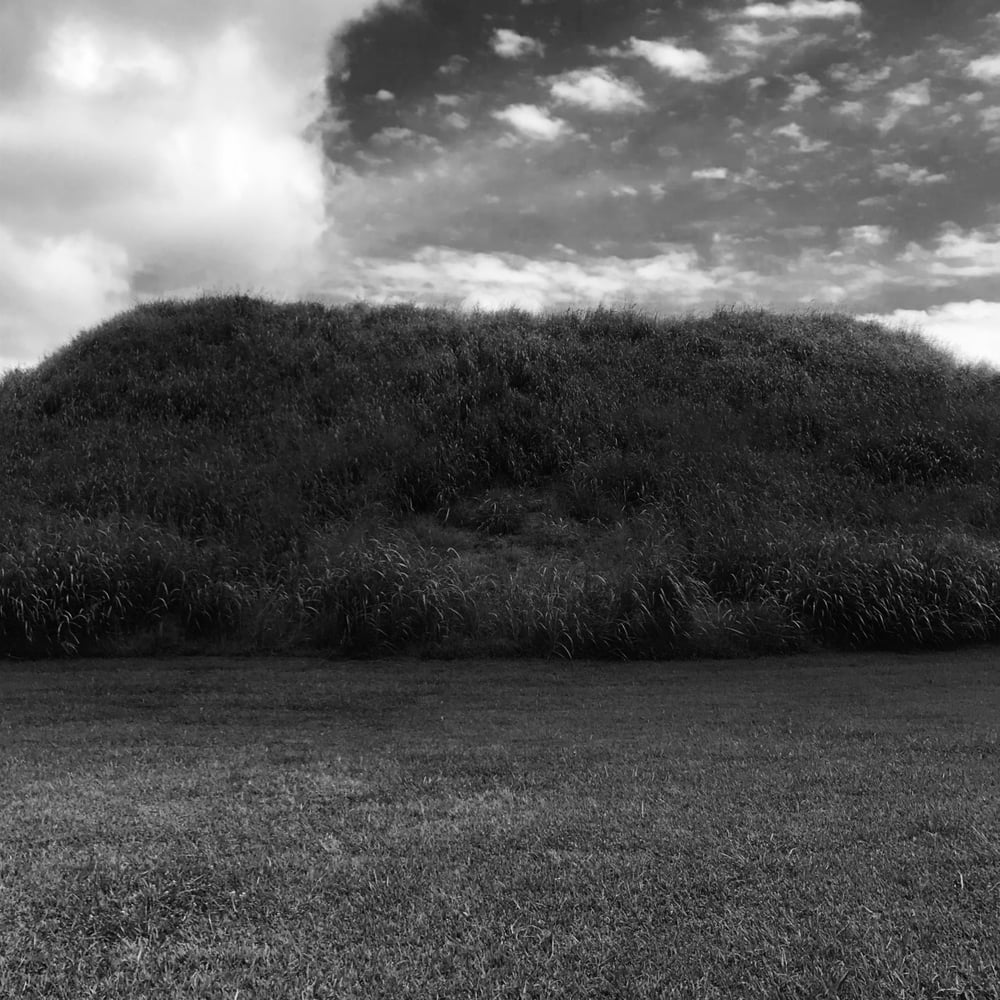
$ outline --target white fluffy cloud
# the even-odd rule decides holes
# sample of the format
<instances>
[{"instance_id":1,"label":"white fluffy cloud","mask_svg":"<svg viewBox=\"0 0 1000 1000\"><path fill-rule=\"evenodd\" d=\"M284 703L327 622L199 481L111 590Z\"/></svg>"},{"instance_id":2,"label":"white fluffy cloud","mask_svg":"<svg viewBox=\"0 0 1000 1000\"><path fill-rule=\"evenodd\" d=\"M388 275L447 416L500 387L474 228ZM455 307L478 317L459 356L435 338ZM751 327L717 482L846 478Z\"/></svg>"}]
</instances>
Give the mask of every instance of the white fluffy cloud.
<instances>
[{"instance_id":1,"label":"white fluffy cloud","mask_svg":"<svg viewBox=\"0 0 1000 1000\"><path fill-rule=\"evenodd\" d=\"M632 303L659 313L705 309L726 303L757 304L778 309L820 306L848 310L860 303L903 302L911 289L939 289L956 302L922 312L890 312L891 306L870 318L897 323L916 323L965 358L989 357L1000 367L1000 303L959 301L965 282L1000 272L1000 234L991 227L967 232L948 226L928 248L912 246L900 254L893 248L893 230L886 226L861 225L840 229L838 247L806 246L795 256L763 254L757 242L717 232L707 252L685 243L660 244L651 256L628 258L611 254L549 253L532 256L517 253L479 252L427 245L406 260L377 255L347 259L327 297L342 301L349 295L377 301L417 301L429 304L489 308L518 307L536 311L604 304ZM784 234L808 242L823 232L821 227L806 226ZM704 168L691 174L706 180L723 179L722 168ZM640 189L620 184L611 194L631 199L639 196Z\"/></svg>"},{"instance_id":2,"label":"white fluffy cloud","mask_svg":"<svg viewBox=\"0 0 1000 1000\"><path fill-rule=\"evenodd\" d=\"M1000 302L977 300L952 302L924 310L899 309L887 314L871 314L860 318L872 319L907 330L916 330L954 354L960 360L970 362L986 362L1000 369L1000 338L996 335L1000 327Z\"/></svg>"},{"instance_id":3,"label":"white fluffy cloud","mask_svg":"<svg viewBox=\"0 0 1000 1000\"><path fill-rule=\"evenodd\" d=\"M794 0L786 5L770 2L750 4L741 11L742 15L751 18L769 20L835 19L857 17L862 13L861 5L853 0Z\"/></svg>"},{"instance_id":4,"label":"white fluffy cloud","mask_svg":"<svg viewBox=\"0 0 1000 1000\"><path fill-rule=\"evenodd\" d=\"M885 245L888 241L891 234L887 227L875 225L859 225L840 232L844 245L859 247L877 247Z\"/></svg>"},{"instance_id":5,"label":"white fluffy cloud","mask_svg":"<svg viewBox=\"0 0 1000 1000\"><path fill-rule=\"evenodd\" d=\"M814 79L807 74L798 74L794 77L793 88L784 105L783 110L791 110L799 108L806 102L822 93L822 86Z\"/></svg>"},{"instance_id":6,"label":"white fluffy cloud","mask_svg":"<svg viewBox=\"0 0 1000 1000\"><path fill-rule=\"evenodd\" d=\"M55 27L48 39L48 43L38 60L39 68L60 86L80 94L108 94L126 85L174 86L180 83L184 73L181 61L168 48L149 38L116 37L112 30L97 31L88 23L68 19Z\"/></svg>"},{"instance_id":7,"label":"white fluffy cloud","mask_svg":"<svg viewBox=\"0 0 1000 1000\"><path fill-rule=\"evenodd\" d=\"M585 107L595 111L608 112L645 109L646 105L640 88L632 82L620 80L603 67L590 70L579 70L568 72L552 80L550 90L552 97L559 101Z\"/></svg>"},{"instance_id":8,"label":"white fluffy cloud","mask_svg":"<svg viewBox=\"0 0 1000 1000\"><path fill-rule=\"evenodd\" d=\"M945 226L934 251L931 270L933 274L957 278L1000 277L1000 225L987 226L964 232L956 226Z\"/></svg>"},{"instance_id":9,"label":"white fluffy cloud","mask_svg":"<svg viewBox=\"0 0 1000 1000\"><path fill-rule=\"evenodd\" d=\"M897 124L910 109L930 106L931 102L929 79L924 79L892 91L889 96L890 106L888 111L878 123L879 130L886 133Z\"/></svg>"},{"instance_id":10,"label":"white fluffy cloud","mask_svg":"<svg viewBox=\"0 0 1000 1000\"><path fill-rule=\"evenodd\" d=\"M494 117L506 123L523 136L529 139L544 141L554 141L567 132L567 125L563 120L552 116L547 110L528 104L515 104L494 113Z\"/></svg>"},{"instance_id":11,"label":"white fluffy cloud","mask_svg":"<svg viewBox=\"0 0 1000 1000\"><path fill-rule=\"evenodd\" d=\"M715 77L709 57L695 49L681 47L668 39L653 41L634 38L629 40L629 50L630 54L644 58L656 68L666 72L673 76L694 81L708 81Z\"/></svg>"},{"instance_id":12,"label":"white fluffy cloud","mask_svg":"<svg viewBox=\"0 0 1000 1000\"><path fill-rule=\"evenodd\" d=\"M146 296L189 294L204 289L243 289L282 297L306 294L322 269L321 244L328 225L329 175L317 142L306 135L318 112L326 54L316 38L325 38L338 18L359 13L367 2L303 0L287 9L266 0L215 3L210 16L194 17L194 0L78 0L35 0L13 16L23 51L15 52L10 36L0 42L0 109L0 367L32 363L81 330Z\"/></svg>"},{"instance_id":13,"label":"white fluffy cloud","mask_svg":"<svg viewBox=\"0 0 1000 1000\"><path fill-rule=\"evenodd\" d=\"M879 165L876 171L877 176L882 179L895 180L907 184L919 186L946 182L947 177L944 173L932 173L925 168L916 168L906 163L900 162Z\"/></svg>"},{"instance_id":14,"label":"white fluffy cloud","mask_svg":"<svg viewBox=\"0 0 1000 1000\"><path fill-rule=\"evenodd\" d=\"M805 153L817 152L829 148L830 144L827 140L815 140L806 135L800 125L795 122L775 129L773 133L789 139L794 143L794 147L798 152Z\"/></svg>"},{"instance_id":15,"label":"white fluffy cloud","mask_svg":"<svg viewBox=\"0 0 1000 1000\"><path fill-rule=\"evenodd\" d=\"M84 234L55 237L21 237L0 226L0 332L0 371L34 361L78 329L94 324L128 303L128 254L121 246Z\"/></svg>"},{"instance_id":16,"label":"white fluffy cloud","mask_svg":"<svg viewBox=\"0 0 1000 1000\"><path fill-rule=\"evenodd\" d=\"M781 46L793 41L799 37L798 29L790 26L780 27L776 30L763 31L756 22L747 23L730 23L723 28L722 37L726 48L731 54L746 59L758 57L774 47Z\"/></svg>"},{"instance_id":17,"label":"white fluffy cloud","mask_svg":"<svg viewBox=\"0 0 1000 1000\"><path fill-rule=\"evenodd\" d=\"M691 306L712 290L718 278L700 264L696 251L685 247L666 247L654 257L626 260L616 257L593 257L574 260L538 260L511 253L468 253L444 247L424 247L408 261L368 260L357 271L360 282L373 275L378 282L364 288L365 297L377 300L412 299L414 289L423 289L423 297L471 308L495 309L515 306L532 311L640 301L660 296L667 288L674 305Z\"/></svg>"},{"instance_id":18,"label":"white fluffy cloud","mask_svg":"<svg viewBox=\"0 0 1000 1000\"><path fill-rule=\"evenodd\" d=\"M373 0L213 0L210 4L201 0L14 0L0 7L0 93L23 87L30 90L39 54L48 47L53 32L69 20L78 26L91 25L107 36L130 37L140 51L151 44L177 54L217 36L231 26L243 29L257 41L269 66L284 78L311 77L324 65L324 42L336 26L374 6Z\"/></svg>"},{"instance_id":19,"label":"white fluffy cloud","mask_svg":"<svg viewBox=\"0 0 1000 1000\"><path fill-rule=\"evenodd\" d=\"M898 259L908 273L915 276L914 283L933 288L953 288L964 281L998 277L1000 273L1000 225L990 225L966 231L953 224L947 224L942 229L933 245L927 247L912 242Z\"/></svg>"},{"instance_id":20,"label":"white fluffy cloud","mask_svg":"<svg viewBox=\"0 0 1000 1000\"><path fill-rule=\"evenodd\" d=\"M503 58L518 58L532 54L544 54L544 44L530 37L521 35L515 31L508 29L497 29L494 33L491 43L495 52Z\"/></svg>"},{"instance_id":21,"label":"white fluffy cloud","mask_svg":"<svg viewBox=\"0 0 1000 1000\"><path fill-rule=\"evenodd\" d=\"M1000 81L1000 53L982 57L973 60L967 67L967 72L971 77L989 82Z\"/></svg>"}]
</instances>

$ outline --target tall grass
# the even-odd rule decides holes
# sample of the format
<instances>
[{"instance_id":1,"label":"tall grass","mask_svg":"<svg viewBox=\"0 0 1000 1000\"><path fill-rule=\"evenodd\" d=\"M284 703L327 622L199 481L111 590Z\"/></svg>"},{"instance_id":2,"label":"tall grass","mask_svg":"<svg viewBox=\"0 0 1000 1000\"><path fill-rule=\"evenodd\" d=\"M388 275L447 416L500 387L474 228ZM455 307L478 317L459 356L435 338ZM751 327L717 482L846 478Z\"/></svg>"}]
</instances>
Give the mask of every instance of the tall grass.
<instances>
[{"instance_id":1,"label":"tall grass","mask_svg":"<svg viewBox=\"0 0 1000 1000\"><path fill-rule=\"evenodd\" d=\"M21 658L110 652L125 635L160 626L170 619L189 637L225 634L239 626L239 589L225 553L216 546L199 547L148 524L133 525L121 520L107 522L74 518L6 533L0 542L0 648L6 656Z\"/></svg>"},{"instance_id":2,"label":"tall grass","mask_svg":"<svg viewBox=\"0 0 1000 1000\"><path fill-rule=\"evenodd\" d=\"M305 605L312 620L311 641L318 647L350 655L379 653L441 643L454 633L475 631L475 604L470 600L452 564L418 547L407 548L389 539L372 539L357 548L345 550L335 559L328 558L321 572L309 580Z\"/></svg>"},{"instance_id":3,"label":"tall grass","mask_svg":"<svg viewBox=\"0 0 1000 1000\"><path fill-rule=\"evenodd\" d=\"M660 658L691 650L694 581L681 581L670 567L647 573L625 572L616 578L583 568L547 567L516 573L501 583L501 596L493 616L501 639L507 639L516 653L571 658Z\"/></svg>"},{"instance_id":4,"label":"tall grass","mask_svg":"<svg viewBox=\"0 0 1000 1000\"><path fill-rule=\"evenodd\" d=\"M801 647L811 643L899 648L995 640L1000 509L1000 374L961 366L920 339L834 314L724 310L707 317L655 318L633 310L479 314L399 306L277 305L242 295L143 305L87 332L32 370L9 373L0 384L0 627L0 653L16 657L133 649L138 637L173 635L191 647L229 642L260 649L299 645L339 653L470 649L567 656L654 657ZM338 524L377 524L367 538L330 545ZM655 542L644 555L613 542L639 530Z\"/></svg>"}]
</instances>

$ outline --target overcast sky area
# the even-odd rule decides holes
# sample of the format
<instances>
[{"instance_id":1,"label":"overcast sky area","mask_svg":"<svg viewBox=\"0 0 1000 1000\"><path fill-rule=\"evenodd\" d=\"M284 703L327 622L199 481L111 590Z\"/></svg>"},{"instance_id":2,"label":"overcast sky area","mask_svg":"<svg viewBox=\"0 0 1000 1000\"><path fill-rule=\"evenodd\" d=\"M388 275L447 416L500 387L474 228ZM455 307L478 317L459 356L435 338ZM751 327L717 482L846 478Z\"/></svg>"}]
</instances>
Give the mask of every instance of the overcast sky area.
<instances>
[{"instance_id":1,"label":"overcast sky area","mask_svg":"<svg viewBox=\"0 0 1000 1000\"><path fill-rule=\"evenodd\" d=\"M405 301L464 307L550 309L631 303L665 316L732 304L847 311L920 328L965 358L1000 360L1000 21L995 0L478 0L14 0L0 0L0 368L32 364L83 330L142 300L210 291L242 291L286 299Z\"/></svg>"}]
</instances>

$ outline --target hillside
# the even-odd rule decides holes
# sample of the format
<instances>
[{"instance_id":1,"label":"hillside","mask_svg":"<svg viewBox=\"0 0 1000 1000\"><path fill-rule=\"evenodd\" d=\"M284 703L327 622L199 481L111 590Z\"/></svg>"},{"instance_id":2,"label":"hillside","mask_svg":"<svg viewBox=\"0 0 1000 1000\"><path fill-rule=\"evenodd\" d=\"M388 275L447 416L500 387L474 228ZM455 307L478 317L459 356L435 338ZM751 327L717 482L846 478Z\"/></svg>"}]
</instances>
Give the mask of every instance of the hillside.
<instances>
[{"instance_id":1,"label":"hillside","mask_svg":"<svg viewBox=\"0 0 1000 1000\"><path fill-rule=\"evenodd\" d=\"M32 370L10 373L0 384L3 536L0 540L0 654L22 656L145 649L313 647L329 652L414 651L632 656L712 655L819 645L908 647L993 639L1000 635L1000 428L1000 374L960 365L919 338L839 315L722 311L705 318L656 318L634 311L472 314L404 307L281 305L235 296L143 305L83 334Z\"/></svg>"}]
</instances>

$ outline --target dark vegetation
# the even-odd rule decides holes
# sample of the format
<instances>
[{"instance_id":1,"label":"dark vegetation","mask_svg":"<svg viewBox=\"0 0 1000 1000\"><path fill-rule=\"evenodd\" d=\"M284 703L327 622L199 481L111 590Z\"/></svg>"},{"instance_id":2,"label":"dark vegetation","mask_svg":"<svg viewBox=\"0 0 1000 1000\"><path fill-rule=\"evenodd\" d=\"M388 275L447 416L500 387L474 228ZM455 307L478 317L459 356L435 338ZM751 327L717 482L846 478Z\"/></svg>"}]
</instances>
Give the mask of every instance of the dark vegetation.
<instances>
[{"instance_id":1,"label":"dark vegetation","mask_svg":"<svg viewBox=\"0 0 1000 1000\"><path fill-rule=\"evenodd\" d=\"M0 384L0 652L13 657L196 650L528 655L650 657L742 655L822 646L903 649L1000 638L1000 373L963 366L919 338L839 315L722 311L705 318L658 319L632 310L600 310L539 317L516 312L474 314L410 307L286 305L233 296L142 305L86 333L33 369L9 373Z\"/></svg>"}]
</instances>

